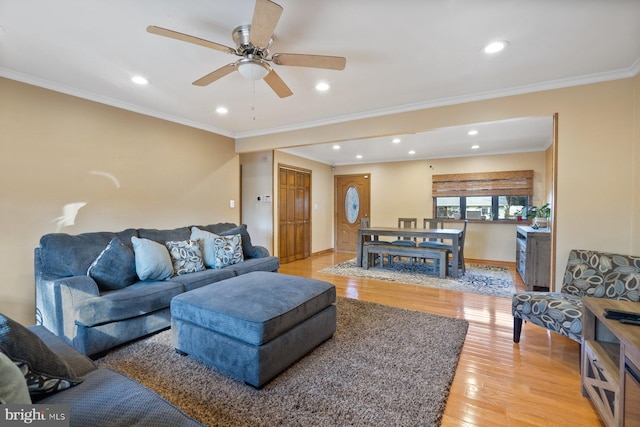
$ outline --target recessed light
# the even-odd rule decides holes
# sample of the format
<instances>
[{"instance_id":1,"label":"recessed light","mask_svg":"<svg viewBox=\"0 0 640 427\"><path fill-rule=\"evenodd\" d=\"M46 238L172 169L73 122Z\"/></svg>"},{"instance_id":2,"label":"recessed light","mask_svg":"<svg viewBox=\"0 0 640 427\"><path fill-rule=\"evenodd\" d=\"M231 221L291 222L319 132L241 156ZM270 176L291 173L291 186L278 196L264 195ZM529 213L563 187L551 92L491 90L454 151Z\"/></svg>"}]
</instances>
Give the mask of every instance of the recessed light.
<instances>
[{"instance_id":1,"label":"recessed light","mask_svg":"<svg viewBox=\"0 0 640 427\"><path fill-rule=\"evenodd\" d=\"M142 76L133 76L131 80L135 83L139 85L145 85L149 83L148 79Z\"/></svg>"},{"instance_id":2,"label":"recessed light","mask_svg":"<svg viewBox=\"0 0 640 427\"><path fill-rule=\"evenodd\" d=\"M468 133L468 135L473 136L478 134L478 131L476 130L470 130Z\"/></svg>"},{"instance_id":3,"label":"recessed light","mask_svg":"<svg viewBox=\"0 0 640 427\"><path fill-rule=\"evenodd\" d=\"M479 149L480 146L478 145L473 145L471 148L475 150L478 149Z\"/></svg>"},{"instance_id":4,"label":"recessed light","mask_svg":"<svg viewBox=\"0 0 640 427\"><path fill-rule=\"evenodd\" d=\"M361 155L356 155L356 159L361 159L364 157Z\"/></svg>"},{"instance_id":5,"label":"recessed light","mask_svg":"<svg viewBox=\"0 0 640 427\"><path fill-rule=\"evenodd\" d=\"M335 150L339 150L341 147L341 146L336 144L335 146L334 144L332 148Z\"/></svg>"},{"instance_id":6,"label":"recessed light","mask_svg":"<svg viewBox=\"0 0 640 427\"><path fill-rule=\"evenodd\" d=\"M501 51L508 45L508 41L495 41L490 43L484 47L484 52L487 53L496 53Z\"/></svg>"},{"instance_id":7,"label":"recessed light","mask_svg":"<svg viewBox=\"0 0 640 427\"><path fill-rule=\"evenodd\" d=\"M414 155L416 152L413 150L412 150L407 153L410 155Z\"/></svg>"},{"instance_id":8,"label":"recessed light","mask_svg":"<svg viewBox=\"0 0 640 427\"><path fill-rule=\"evenodd\" d=\"M395 144L397 144L401 142L401 139L399 138L395 138L391 141Z\"/></svg>"},{"instance_id":9,"label":"recessed light","mask_svg":"<svg viewBox=\"0 0 640 427\"><path fill-rule=\"evenodd\" d=\"M320 92L328 91L330 87L330 86L328 83L324 82L319 82L315 87L317 91L322 91Z\"/></svg>"},{"instance_id":10,"label":"recessed light","mask_svg":"<svg viewBox=\"0 0 640 427\"><path fill-rule=\"evenodd\" d=\"M220 106L221 107L217 107L215 111L219 114L226 114L228 113L228 109L226 107Z\"/></svg>"}]
</instances>

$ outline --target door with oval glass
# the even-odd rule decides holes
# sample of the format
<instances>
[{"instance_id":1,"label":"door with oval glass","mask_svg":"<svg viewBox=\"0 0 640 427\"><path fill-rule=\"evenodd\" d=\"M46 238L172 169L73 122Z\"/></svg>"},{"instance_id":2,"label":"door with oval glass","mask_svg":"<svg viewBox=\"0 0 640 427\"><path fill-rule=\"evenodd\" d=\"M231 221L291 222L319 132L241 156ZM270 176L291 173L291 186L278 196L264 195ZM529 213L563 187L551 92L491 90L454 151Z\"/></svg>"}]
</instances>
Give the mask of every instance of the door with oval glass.
<instances>
[{"instance_id":1,"label":"door with oval glass","mask_svg":"<svg viewBox=\"0 0 640 427\"><path fill-rule=\"evenodd\" d=\"M335 247L337 251L352 252L356 252L357 242L357 236L361 218L369 218L370 208L370 174L359 174L355 175L339 175L335 176L335 189L334 193L336 198L335 203L336 208Z\"/></svg>"}]
</instances>

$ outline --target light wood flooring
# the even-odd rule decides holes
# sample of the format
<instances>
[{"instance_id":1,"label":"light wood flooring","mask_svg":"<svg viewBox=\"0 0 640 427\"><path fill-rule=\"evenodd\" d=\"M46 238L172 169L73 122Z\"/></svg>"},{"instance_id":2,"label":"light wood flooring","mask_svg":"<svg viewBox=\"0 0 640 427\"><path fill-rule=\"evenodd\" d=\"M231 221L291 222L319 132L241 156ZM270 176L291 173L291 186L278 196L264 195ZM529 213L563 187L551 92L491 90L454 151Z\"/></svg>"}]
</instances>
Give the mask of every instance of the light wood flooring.
<instances>
[{"instance_id":1,"label":"light wood flooring","mask_svg":"<svg viewBox=\"0 0 640 427\"><path fill-rule=\"evenodd\" d=\"M578 343L533 324L524 323L520 344L512 343L513 319L511 315L511 299L395 283L318 273L323 268L354 258L354 253L330 252L312 256L308 259L281 265L279 272L328 281L336 286L338 296L346 297L469 320L470 325L442 421L442 427L461 426L528 426L543 427L578 426L585 427L602 425L590 402L581 394ZM523 284L515 270L514 263L478 262L509 267L517 290L524 290Z\"/></svg>"}]
</instances>

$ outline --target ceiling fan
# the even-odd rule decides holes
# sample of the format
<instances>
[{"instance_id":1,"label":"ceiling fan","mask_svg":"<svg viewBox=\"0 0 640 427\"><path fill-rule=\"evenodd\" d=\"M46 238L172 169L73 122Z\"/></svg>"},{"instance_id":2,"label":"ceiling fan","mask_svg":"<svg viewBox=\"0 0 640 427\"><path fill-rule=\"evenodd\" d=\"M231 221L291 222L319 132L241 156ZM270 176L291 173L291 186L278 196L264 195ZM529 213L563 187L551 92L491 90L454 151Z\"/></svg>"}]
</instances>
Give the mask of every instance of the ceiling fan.
<instances>
[{"instance_id":1,"label":"ceiling fan","mask_svg":"<svg viewBox=\"0 0 640 427\"><path fill-rule=\"evenodd\" d=\"M291 96L293 93L271 66L270 63L287 66L296 66L339 70L343 70L346 65L346 57L284 53L274 53L270 58L268 50L273 42L273 33L283 11L281 6L269 0L256 0L254 12L251 25L242 25L235 28L231 34L236 45L235 49L221 44L171 30L155 26L147 26L147 32L199 45L230 54L242 57L235 62L226 65L212 72L193 82L196 86L206 86L236 70L244 77L251 80L264 80L280 98Z\"/></svg>"}]
</instances>

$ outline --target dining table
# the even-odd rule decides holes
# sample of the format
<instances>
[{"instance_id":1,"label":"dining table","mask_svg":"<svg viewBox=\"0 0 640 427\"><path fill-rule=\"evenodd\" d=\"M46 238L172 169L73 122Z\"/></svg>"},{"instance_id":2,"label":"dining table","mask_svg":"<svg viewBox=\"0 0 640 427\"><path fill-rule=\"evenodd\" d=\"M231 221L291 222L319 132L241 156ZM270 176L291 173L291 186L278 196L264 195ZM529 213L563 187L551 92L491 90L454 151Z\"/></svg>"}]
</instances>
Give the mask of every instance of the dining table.
<instances>
[{"instance_id":1,"label":"dining table","mask_svg":"<svg viewBox=\"0 0 640 427\"><path fill-rule=\"evenodd\" d=\"M364 236L370 236L372 240L378 240L380 236L389 236L399 238L407 238L419 240L426 240L433 239L450 241L451 248L457 248L463 236L463 229L433 228L410 228L388 227L361 227L358 232L357 239L357 266L362 268L362 257L364 241ZM450 269L450 275L454 278L458 277L459 250L452 250L452 266L455 267Z\"/></svg>"}]
</instances>

